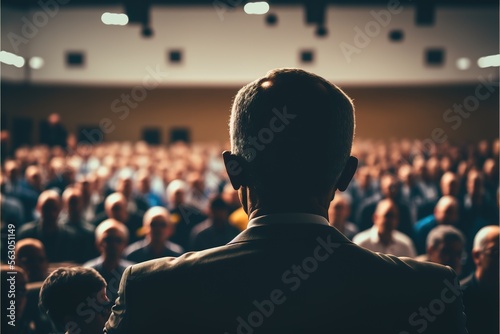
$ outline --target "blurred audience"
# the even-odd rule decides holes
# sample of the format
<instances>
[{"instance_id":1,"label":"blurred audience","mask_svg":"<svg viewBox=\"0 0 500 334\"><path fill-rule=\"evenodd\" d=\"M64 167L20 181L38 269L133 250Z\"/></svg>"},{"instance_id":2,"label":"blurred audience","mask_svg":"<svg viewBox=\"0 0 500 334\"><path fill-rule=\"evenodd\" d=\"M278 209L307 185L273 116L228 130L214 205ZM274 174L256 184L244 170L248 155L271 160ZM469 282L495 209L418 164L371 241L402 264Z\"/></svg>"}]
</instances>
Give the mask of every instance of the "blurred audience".
<instances>
[{"instance_id":1,"label":"blurred audience","mask_svg":"<svg viewBox=\"0 0 500 334\"><path fill-rule=\"evenodd\" d=\"M458 200L452 196L446 195L441 197L437 203L434 210L434 214L426 217L416 223L415 227L415 238L417 250L419 254L424 254L426 247L426 242L429 232L438 225L452 225L459 226L459 207Z\"/></svg>"},{"instance_id":2,"label":"blurred audience","mask_svg":"<svg viewBox=\"0 0 500 334\"><path fill-rule=\"evenodd\" d=\"M98 257L85 263L83 266L95 269L105 280L107 284L107 295L110 301L114 302L117 296L119 284L122 275L126 268L134 263L123 259L124 251L128 242L129 233L127 227L119 221L111 218L104 221L97 226L95 230L95 235L96 245L101 255Z\"/></svg>"},{"instance_id":3,"label":"blurred audience","mask_svg":"<svg viewBox=\"0 0 500 334\"><path fill-rule=\"evenodd\" d=\"M190 249L189 239L193 228L207 218L207 215L195 207L186 203L186 193L188 190L187 182L177 179L172 181L171 181L166 190L166 195L171 216L172 221L176 224L175 232L172 237L172 241L178 244L185 249Z\"/></svg>"},{"instance_id":4,"label":"blurred audience","mask_svg":"<svg viewBox=\"0 0 500 334\"><path fill-rule=\"evenodd\" d=\"M373 217L373 227L356 235L353 239L353 242L372 251L398 256L415 257L416 253L415 248L411 239L403 233L396 230L399 222L399 213L397 204L391 199L382 199L377 205Z\"/></svg>"},{"instance_id":5,"label":"blurred audience","mask_svg":"<svg viewBox=\"0 0 500 334\"><path fill-rule=\"evenodd\" d=\"M1 223L2 233L2 262L6 264L9 229L15 231L17 241L16 262L27 274L29 296L36 294L40 284L57 262L83 263L94 257L87 265L95 266L108 282L108 297L114 299L122 272L129 263L122 256L132 262L140 262L164 256L176 256L189 249L204 249L225 244L248 225L248 218L224 170L220 153L225 149L224 145L175 143L168 146L149 146L143 142L103 143L94 146L70 144L71 149L64 149L68 137L61 131L43 145L18 148L5 155L0 176ZM477 295L484 296L483 279L490 276L494 261L487 262L498 254L497 246L489 246L495 232L491 225L498 226L500 197L499 176L499 140L457 145L450 143L435 145L416 140L369 140L357 139L352 153L359 158L359 169L347 191L336 195L330 205L329 216L330 224L352 239L368 248L397 255L414 256L409 238L413 240L421 259L449 265L468 280L463 282ZM494 309L495 305L487 307L488 300L469 296L468 314L472 334L488 319L474 320L476 310ZM45 331L43 318L29 306L24 320L26 332ZM54 129L62 127L58 116L53 116ZM489 296L497 294L487 287Z\"/></svg>"}]
</instances>

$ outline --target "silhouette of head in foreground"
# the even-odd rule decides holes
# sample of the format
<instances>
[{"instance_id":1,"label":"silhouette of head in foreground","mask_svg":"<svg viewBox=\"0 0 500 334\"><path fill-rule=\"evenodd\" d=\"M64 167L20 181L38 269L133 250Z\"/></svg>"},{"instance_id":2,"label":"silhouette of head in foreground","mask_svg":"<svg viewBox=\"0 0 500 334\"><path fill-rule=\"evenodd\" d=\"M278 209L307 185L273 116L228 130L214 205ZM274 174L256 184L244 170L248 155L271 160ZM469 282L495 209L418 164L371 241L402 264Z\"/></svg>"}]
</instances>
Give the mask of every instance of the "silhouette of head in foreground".
<instances>
[{"instance_id":1,"label":"silhouette of head in foreground","mask_svg":"<svg viewBox=\"0 0 500 334\"><path fill-rule=\"evenodd\" d=\"M238 191L243 207L250 219L266 214L299 212L317 214L327 218L328 207L335 194L336 189L345 190L357 168L357 159L350 156L354 132L354 109L350 98L340 89L321 77L299 69L278 69L269 72L266 76L243 87L236 95L231 112L230 125L231 152L227 151L223 153L224 162L232 185Z\"/></svg>"}]
</instances>

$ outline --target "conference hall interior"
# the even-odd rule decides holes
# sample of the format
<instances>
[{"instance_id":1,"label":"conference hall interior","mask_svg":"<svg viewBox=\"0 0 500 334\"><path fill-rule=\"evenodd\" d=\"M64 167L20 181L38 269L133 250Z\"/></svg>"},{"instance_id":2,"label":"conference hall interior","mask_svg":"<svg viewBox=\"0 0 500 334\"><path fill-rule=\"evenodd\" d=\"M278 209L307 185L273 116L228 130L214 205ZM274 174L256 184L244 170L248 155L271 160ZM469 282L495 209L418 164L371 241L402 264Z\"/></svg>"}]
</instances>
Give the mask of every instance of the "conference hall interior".
<instances>
[{"instance_id":1,"label":"conference hall interior","mask_svg":"<svg viewBox=\"0 0 500 334\"><path fill-rule=\"evenodd\" d=\"M50 315L65 310L69 319L78 318L77 311L64 304L64 295L54 293L56 279L70 269L93 268L105 282L106 306L102 313L106 319L119 293L120 278L130 265L226 245L247 229L249 218L226 171L222 152L231 150L229 126L233 100L243 86L278 68L298 68L325 78L351 98L355 109L355 132L351 155L358 159L358 168L346 191L337 191L328 208L328 223L355 244L373 251L451 266L461 284L467 326L470 334L498 333L499 311L499 91L499 3L492 0L276 0L251 2L244 0L3 0L1 6L1 189L2 333L59 333L63 318ZM295 121L283 108L270 110L275 122L259 131L247 148L257 156ZM243 318L241 333L260 333L252 319ZM423 328L409 322L407 331L420 334ZM439 302L431 315L439 317ZM15 284L8 281L14 271ZM14 310L6 309L15 300Z\"/></svg>"}]
</instances>

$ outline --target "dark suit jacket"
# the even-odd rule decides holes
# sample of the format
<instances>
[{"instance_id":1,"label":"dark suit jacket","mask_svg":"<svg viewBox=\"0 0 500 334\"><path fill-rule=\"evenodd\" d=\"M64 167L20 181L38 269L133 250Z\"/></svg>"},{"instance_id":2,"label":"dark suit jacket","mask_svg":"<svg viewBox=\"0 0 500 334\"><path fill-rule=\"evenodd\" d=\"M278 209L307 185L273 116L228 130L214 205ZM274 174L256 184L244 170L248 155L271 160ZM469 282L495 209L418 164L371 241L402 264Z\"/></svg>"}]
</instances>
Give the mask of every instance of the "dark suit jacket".
<instances>
[{"instance_id":1,"label":"dark suit jacket","mask_svg":"<svg viewBox=\"0 0 500 334\"><path fill-rule=\"evenodd\" d=\"M465 333L462 299L455 273L450 268L371 252L352 243L333 227L315 224L277 224L248 228L227 245L198 252L187 253L177 258L163 258L128 267L123 275L118 298L105 328L108 333L216 333L220 334L251 333L364 333L398 334L423 332L429 334Z\"/></svg>"}]
</instances>

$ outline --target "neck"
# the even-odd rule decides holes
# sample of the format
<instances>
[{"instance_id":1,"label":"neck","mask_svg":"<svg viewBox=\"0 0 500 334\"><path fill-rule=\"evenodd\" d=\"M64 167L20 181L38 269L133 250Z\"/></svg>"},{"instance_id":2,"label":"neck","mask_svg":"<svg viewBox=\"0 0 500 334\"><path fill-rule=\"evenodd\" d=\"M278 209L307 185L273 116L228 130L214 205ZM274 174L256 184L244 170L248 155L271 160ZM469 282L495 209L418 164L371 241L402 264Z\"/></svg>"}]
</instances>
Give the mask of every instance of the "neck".
<instances>
[{"instance_id":1,"label":"neck","mask_svg":"<svg viewBox=\"0 0 500 334\"><path fill-rule=\"evenodd\" d=\"M289 213L308 213L322 216L323 217L328 220L328 209L330 202L334 196L334 189L332 188L330 192L324 196L305 197L281 196L270 196L265 198L259 197L255 191L248 187L243 187L240 193L242 203L246 213L248 214L249 220L263 215Z\"/></svg>"}]
</instances>

